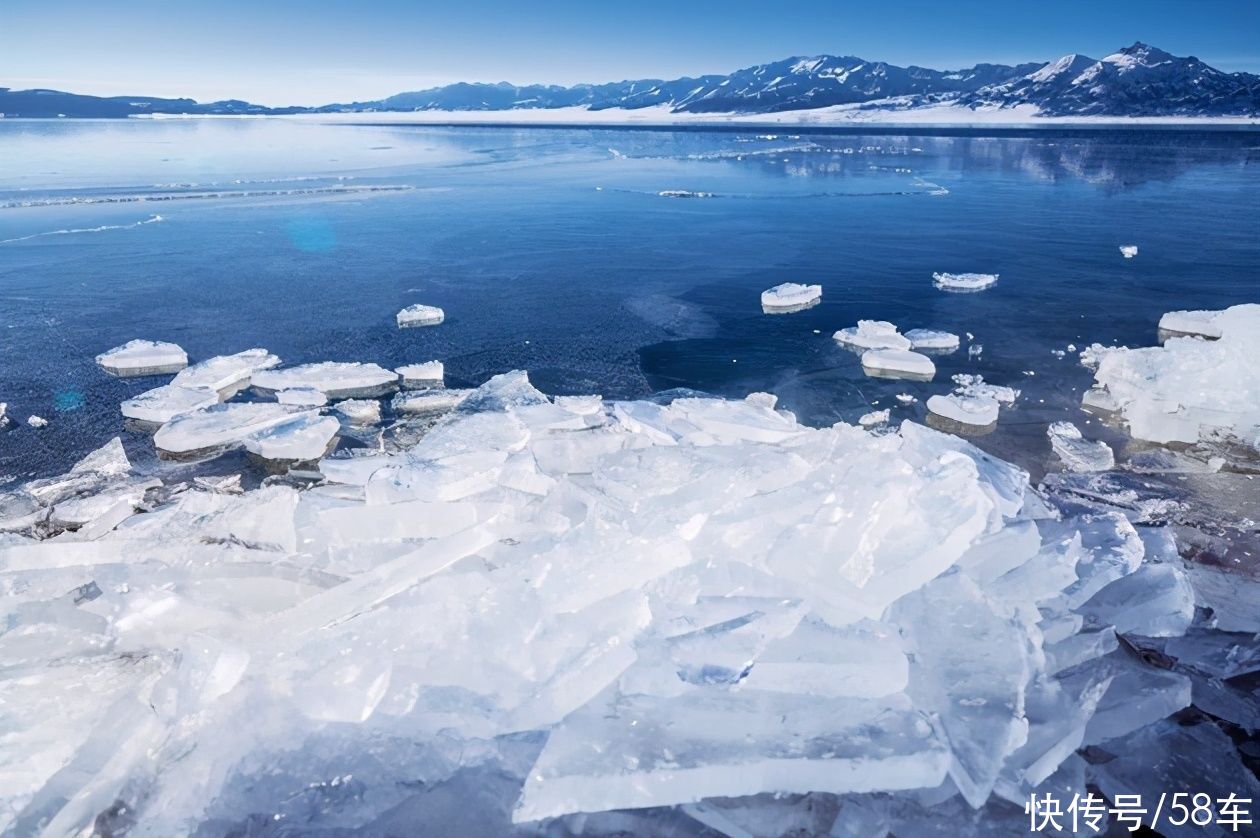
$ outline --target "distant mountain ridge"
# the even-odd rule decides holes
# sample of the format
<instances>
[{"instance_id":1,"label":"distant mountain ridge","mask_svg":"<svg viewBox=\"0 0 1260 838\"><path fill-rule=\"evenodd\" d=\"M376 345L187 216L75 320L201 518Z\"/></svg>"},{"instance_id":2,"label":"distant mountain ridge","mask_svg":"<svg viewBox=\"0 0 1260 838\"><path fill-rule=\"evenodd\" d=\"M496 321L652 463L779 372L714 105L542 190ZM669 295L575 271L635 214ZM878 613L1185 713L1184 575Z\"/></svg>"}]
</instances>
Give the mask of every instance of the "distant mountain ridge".
<instances>
[{"instance_id":1,"label":"distant mountain ridge","mask_svg":"<svg viewBox=\"0 0 1260 838\"><path fill-rule=\"evenodd\" d=\"M1100 59L1071 54L1051 62L1016 65L982 64L961 70L944 71L915 66L904 67L852 56L799 56L718 75L663 80L653 79L567 86L463 83L399 94L379 100L312 107L269 108L234 99L201 104L192 100L143 97L94 97L44 90L16 91L0 87L0 112L12 116L121 117L148 114L272 114L401 111L492 111L578 107L594 110L663 107L674 113L725 113L764 114L844 105L864 110L905 110L944 105L983 109L1031 106L1041 116L1260 116L1260 75L1222 72L1193 57L1178 57L1140 42Z\"/></svg>"}]
</instances>

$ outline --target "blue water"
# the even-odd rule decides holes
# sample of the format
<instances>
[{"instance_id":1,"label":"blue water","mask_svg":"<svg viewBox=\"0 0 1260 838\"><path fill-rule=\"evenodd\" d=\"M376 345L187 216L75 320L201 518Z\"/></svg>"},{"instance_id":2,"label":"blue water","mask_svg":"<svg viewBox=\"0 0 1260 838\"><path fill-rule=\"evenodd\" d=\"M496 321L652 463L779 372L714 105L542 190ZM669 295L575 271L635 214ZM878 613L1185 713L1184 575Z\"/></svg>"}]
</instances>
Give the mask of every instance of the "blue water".
<instances>
[{"instance_id":1,"label":"blue water","mask_svg":"<svg viewBox=\"0 0 1260 838\"><path fill-rule=\"evenodd\" d=\"M441 358L451 386L472 386L499 372L524 367L544 391L636 397L679 386L736 396L767 389L811 424L850 420L874 408L892 406L894 418L922 418L925 397L949 389L948 375L968 371L1024 389L1024 397L979 444L1038 472L1048 457L1043 428L1053 418L1085 419L1076 407L1091 373L1051 351L1094 342L1151 345L1160 313L1175 308L1221 307L1260 298L1260 133L1242 132L1129 131L927 135L711 131L335 125L279 120L201 120L85 122L0 120L0 395L16 424L0 434L0 477L51 474L119 432L139 460L153 457L148 438L123 432L118 402L166 379L114 380L94 366L95 354L136 337L179 342L194 360L262 345L289 362L360 359L389 366ZM934 383L874 380L829 335L863 317L974 334L984 352L940 357ZM759 291L783 281L822 283L823 304L788 317L761 314ZM997 272L1000 283L982 294L948 294L932 288L931 273L943 270ZM438 328L397 330L393 314L413 301L443 306L448 320ZM667 189L713 193L705 198L663 197ZM39 432L23 424L32 413L52 422ZM1139 258L1123 260L1118 245L1139 244ZM921 401L897 408L892 396L905 392Z\"/></svg>"}]
</instances>

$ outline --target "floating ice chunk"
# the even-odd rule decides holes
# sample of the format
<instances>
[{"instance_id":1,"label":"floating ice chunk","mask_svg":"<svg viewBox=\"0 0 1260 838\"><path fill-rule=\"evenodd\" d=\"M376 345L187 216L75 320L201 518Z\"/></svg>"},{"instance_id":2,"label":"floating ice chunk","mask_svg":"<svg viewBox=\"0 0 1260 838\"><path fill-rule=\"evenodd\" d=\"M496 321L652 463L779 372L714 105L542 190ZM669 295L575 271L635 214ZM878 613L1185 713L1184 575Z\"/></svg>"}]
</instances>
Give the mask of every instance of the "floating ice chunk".
<instances>
[{"instance_id":1,"label":"floating ice chunk","mask_svg":"<svg viewBox=\"0 0 1260 838\"><path fill-rule=\"evenodd\" d=\"M888 422L890 415L890 409L881 410L869 412L861 416L858 421L859 425L863 427L873 427Z\"/></svg>"},{"instance_id":2,"label":"floating ice chunk","mask_svg":"<svg viewBox=\"0 0 1260 838\"><path fill-rule=\"evenodd\" d=\"M1131 633L1149 637L1170 637L1184 634L1194 617L1195 599L1193 589L1186 575L1179 567L1169 564L1146 564L1131 574L1110 583L1077 610L1101 625L1110 625L1123 634Z\"/></svg>"},{"instance_id":3,"label":"floating ice chunk","mask_svg":"<svg viewBox=\"0 0 1260 838\"><path fill-rule=\"evenodd\" d=\"M812 697L751 691L709 692L673 698L630 696L595 702L569 716L554 729L526 782L513 820L523 822L572 813L693 803L708 797L749 795L764 792L801 793L815 791L836 793L882 791L938 785L945 775L948 758L929 721L896 696L876 700Z\"/></svg>"},{"instance_id":4,"label":"floating ice chunk","mask_svg":"<svg viewBox=\"0 0 1260 838\"><path fill-rule=\"evenodd\" d=\"M187 353L180 347L173 343L144 340L133 340L96 356L96 363L108 372L120 376L141 376L175 372L184 369L188 364Z\"/></svg>"},{"instance_id":5,"label":"floating ice chunk","mask_svg":"<svg viewBox=\"0 0 1260 838\"><path fill-rule=\"evenodd\" d=\"M168 384L149 390L123 402L121 406L122 415L127 418L154 424L163 424L172 420L177 416L211 406L219 402L219 396L216 390L206 387L190 387Z\"/></svg>"},{"instance_id":6,"label":"floating ice chunk","mask_svg":"<svg viewBox=\"0 0 1260 838\"><path fill-rule=\"evenodd\" d=\"M177 456L193 456L212 453L241 443L251 435L287 421L295 415L295 408L273 403L230 403L217 405L177 417L157 431L153 440L159 452Z\"/></svg>"},{"instance_id":7,"label":"floating ice chunk","mask_svg":"<svg viewBox=\"0 0 1260 838\"><path fill-rule=\"evenodd\" d=\"M380 396L396 387L398 375L373 363L337 362L322 362L302 365L285 369L260 371L253 376L252 384L263 391L275 391L303 387L318 389L331 399Z\"/></svg>"},{"instance_id":8,"label":"floating ice chunk","mask_svg":"<svg viewBox=\"0 0 1260 838\"><path fill-rule=\"evenodd\" d=\"M402 387L412 389L442 386L444 379L444 367L443 362L436 360L422 363L406 365L396 368L395 372L402 378Z\"/></svg>"},{"instance_id":9,"label":"floating ice chunk","mask_svg":"<svg viewBox=\"0 0 1260 838\"><path fill-rule=\"evenodd\" d=\"M323 391L313 387L294 387L278 391L275 398L279 404L309 407L318 407L327 404L328 398Z\"/></svg>"},{"instance_id":10,"label":"floating ice chunk","mask_svg":"<svg viewBox=\"0 0 1260 838\"><path fill-rule=\"evenodd\" d=\"M1222 336L1222 330L1217 320L1222 311L1200 310L1185 310L1164 313L1160 320L1158 326L1159 331L1174 336L1197 336L1213 340L1218 339Z\"/></svg>"},{"instance_id":11,"label":"floating ice chunk","mask_svg":"<svg viewBox=\"0 0 1260 838\"><path fill-rule=\"evenodd\" d=\"M251 434L243 440L244 449L266 460L279 461L313 461L325 456L340 427L335 417L321 417L316 411L297 415L287 420Z\"/></svg>"},{"instance_id":12,"label":"floating ice chunk","mask_svg":"<svg viewBox=\"0 0 1260 838\"><path fill-rule=\"evenodd\" d=\"M996 400L982 396L973 396L957 394L933 395L927 400L926 405L929 411L937 416L969 426L986 427L995 424L998 419L1000 406Z\"/></svg>"},{"instance_id":13,"label":"floating ice chunk","mask_svg":"<svg viewBox=\"0 0 1260 838\"><path fill-rule=\"evenodd\" d=\"M995 284L998 279L998 274L972 273L960 273L934 272L933 277L935 286L942 290L961 292L978 291L986 289Z\"/></svg>"},{"instance_id":14,"label":"floating ice chunk","mask_svg":"<svg viewBox=\"0 0 1260 838\"><path fill-rule=\"evenodd\" d=\"M1129 259L1135 257L1138 253L1138 245L1122 245L1118 248L1125 259Z\"/></svg>"},{"instance_id":15,"label":"floating ice chunk","mask_svg":"<svg viewBox=\"0 0 1260 838\"><path fill-rule=\"evenodd\" d=\"M986 383L981 375L975 374L955 374L952 378L956 385L954 392L960 395L992 399L1002 404L1013 404L1020 394L1020 390L1006 386Z\"/></svg>"},{"instance_id":16,"label":"floating ice chunk","mask_svg":"<svg viewBox=\"0 0 1260 838\"><path fill-rule=\"evenodd\" d=\"M911 394L901 393L894 396L900 405L911 405L919 400Z\"/></svg>"},{"instance_id":17,"label":"floating ice chunk","mask_svg":"<svg viewBox=\"0 0 1260 838\"><path fill-rule=\"evenodd\" d=\"M889 349L910 350L912 341L899 333L895 325L886 321L860 320L857 326L845 328L833 333L833 339L845 345L863 349Z\"/></svg>"},{"instance_id":18,"label":"floating ice chunk","mask_svg":"<svg viewBox=\"0 0 1260 838\"><path fill-rule=\"evenodd\" d=\"M1105 442L1085 440L1077 427L1069 421L1058 421L1050 424L1047 431L1053 451L1070 471L1081 472L1102 471L1114 468L1115 460L1113 451Z\"/></svg>"},{"instance_id":19,"label":"floating ice chunk","mask_svg":"<svg viewBox=\"0 0 1260 838\"><path fill-rule=\"evenodd\" d=\"M71 473L84 473L93 472L108 476L120 476L126 474L131 470L132 466L126 454L120 437L114 437L105 445L89 454L75 464L71 469Z\"/></svg>"},{"instance_id":20,"label":"floating ice chunk","mask_svg":"<svg viewBox=\"0 0 1260 838\"><path fill-rule=\"evenodd\" d=\"M350 421L357 424L373 424L379 422L381 417L381 405L379 401L364 399L353 399L340 402L335 406L334 410Z\"/></svg>"},{"instance_id":21,"label":"floating ice chunk","mask_svg":"<svg viewBox=\"0 0 1260 838\"><path fill-rule=\"evenodd\" d=\"M77 530L109 514L116 506L125 509L124 517L142 506L148 490L162 485L160 480L152 479L128 484L107 489L98 493L63 501L54 506L50 515L50 521L54 526L71 530Z\"/></svg>"},{"instance_id":22,"label":"floating ice chunk","mask_svg":"<svg viewBox=\"0 0 1260 838\"><path fill-rule=\"evenodd\" d=\"M670 189L672 190L662 190L657 193L659 197L680 198L706 198L713 197L715 193L700 191Z\"/></svg>"},{"instance_id":23,"label":"floating ice chunk","mask_svg":"<svg viewBox=\"0 0 1260 838\"><path fill-rule=\"evenodd\" d=\"M761 297L762 308L768 313L781 312L794 312L812 306L821 300L822 290L821 285L807 285L789 282L781 284L762 292Z\"/></svg>"},{"instance_id":24,"label":"floating ice chunk","mask_svg":"<svg viewBox=\"0 0 1260 838\"><path fill-rule=\"evenodd\" d=\"M41 429L48 426L49 421L37 415L32 415L27 418L27 425L34 429Z\"/></svg>"},{"instance_id":25,"label":"floating ice chunk","mask_svg":"<svg viewBox=\"0 0 1260 838\"><path fill-rule=\"evenodd\" d=\"M429 326L441 324L444 320L444 312L441 308L417 303L404 308L396 314L398 328Z\"/></svg>"},{"instance_id":26,"label":"floating ice chunk","mask_svg":"<svg viewBox=\"0 0 1260 838\"><path fill-rule=\"evenodd\" d=\"M259 371L275 367L280 364L280 359L263 348L254 348L230 355L216 356L188 367L177 374L170 384L183 387L194 388L206 387L219 392L231 389L248 383L252 375Z\"/></svg>"},{"instance_id":27,"label":"floating ice chunk","mask_svg":"<svg viewBox=\"0 0 1260 838\"><path fill-rule=\"evenodd\" d=\"M448 412L459 406L474 390L468 389L449 389L437 388L410 392L401 392L395 395L391 403L392 410L397 413L417 415L427 415Z\"/></svg>"},{"instance_id":28,"label":"floating ice chunk","mask_svg":"<svg viewBox=\"0 0 1260 838\"><path fill-rule=\"evenodd\" d=\"M1108 347L1096 342L1081 350L1079 354L1079 360L1082 365L1091 369L1096 369L1104 356L1110 352L1118 351L1124 349L1121 347Z\"/></svg>"},{"instance_id":29,"label":"floating ice chunk","mask_svg":"<svg viewBox=\"0 0 1260 838\"><path fill-rule=\"evenodd\" d=\"M916 380L929 380L935 375L935 366L931 359L922 354L902 349L871 349L864 352L861 357L862 368L866 374L878 377L905 378Z\"/></svg>"},{"instance_id":30,"label":"floating ice chunk","mask_svg":"<svg viewBox=\"0 0 1260 838\"><path fill-rule=\"evenodd\" d=\"M910 329L904 335L911 343L910 348L917 350L924 349L928 350L949 351L957 349L961 343L958 335L944 331L929 329Z\"/></svg>"},{"instance_id":31,"label":"floating ice chunk","mask_svg":"<svg viewBox=\"0 0 1260 838\"><path fill-rule=\"evenodd\" d=\"M1250 304L1232 307L1216 314L1211 323L1220 329L1220 338L1211 342L1189 337L1170 339L1161 347L1111 350L1102 356L1095 375L1097 387L1105 388L1111 404L1123 416L1133 437L1153 442L1197 442L1203 435L1220 432L1244 439L1254 438L1260 427L1260 305Z\"/></svg>"}]
</instances>

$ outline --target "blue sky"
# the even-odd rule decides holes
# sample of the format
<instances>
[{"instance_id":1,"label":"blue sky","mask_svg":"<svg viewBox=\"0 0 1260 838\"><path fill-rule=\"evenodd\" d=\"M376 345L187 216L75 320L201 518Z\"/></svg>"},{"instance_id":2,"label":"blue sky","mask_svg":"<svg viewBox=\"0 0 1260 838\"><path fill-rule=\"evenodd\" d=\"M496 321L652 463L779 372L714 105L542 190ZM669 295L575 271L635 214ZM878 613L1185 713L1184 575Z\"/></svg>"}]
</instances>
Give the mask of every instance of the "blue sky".
<instances>
[{"instance_id":1,"label":"blue sky","mask_svg":"<svg viewBox=\"0 0 1260 838\"><path fill-rule=\"evenodd\" d=\"M792 55L830 53L949 69L985 61L1007 63L1052 59L1071 51L1099 57L1140 39L1180 55L1192 54L1221 69L1260 72L1260 0L1076 0L980 2L976 0L897 0L890 2L835 0L725 0L584 0L459 0L444 2L375 0L0 0L0 86L55 88L104 95L184 95L203 100L232 97L273 105L362 100L461 80L570 83L723 72Z\"/></svg>"}]
</instances>

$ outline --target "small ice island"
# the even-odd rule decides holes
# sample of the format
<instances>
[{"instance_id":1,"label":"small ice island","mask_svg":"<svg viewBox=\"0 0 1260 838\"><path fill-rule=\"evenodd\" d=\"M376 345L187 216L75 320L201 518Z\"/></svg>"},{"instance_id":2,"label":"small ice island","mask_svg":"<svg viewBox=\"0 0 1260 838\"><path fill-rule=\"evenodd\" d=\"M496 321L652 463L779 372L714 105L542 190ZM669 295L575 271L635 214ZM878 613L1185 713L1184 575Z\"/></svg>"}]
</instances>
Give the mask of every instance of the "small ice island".
<instances>
[{"instance_id":1,"label":"small ice island","mask_svg":"<svg viewBox=\"0 0 1260 838\"><path fill-rule=\"evenodd\" d=\"M822 292L821 285L808 285L790 282L781 284L762 292L761 297L761 302L763 309L766 313L789 313L802 310L817 304L821 300Z\"/></svg>"},{"instance_id":2,"label":"small ice island","mask_svg":"<svg viewBox=\"0 0 1260 838\"><path fill-rule=\"evenodd\" d=\"M444 310L438 307L418 303L406 307L399 311L396 316L398 328L422 327L440 325L444 320Z\"/></svg>"},{"instance_id":3,"label":"small ice island","mask_svg":"<svg viewBox=\"0 0 1260 838\"><path fill-rule=\"evenodd\" d=\"M934 272L933 277L934 284L938 289L955 292L972 292L984 290L995 284L999 278L999 274L977 273L960 273Z\"/></svg>"},{"instance_id":4,"label":"small ice island","mask_svg":"<svg viewBox=\"0 0 1260 838\"><path fill-rule=\"evenodd\" d=\"M187 353L179 346L174 343L137 339L109 350L96 356L96 363L106 371L120 377L134 377L178 372L188 365Z\"/></svg>"}]
</instances>

